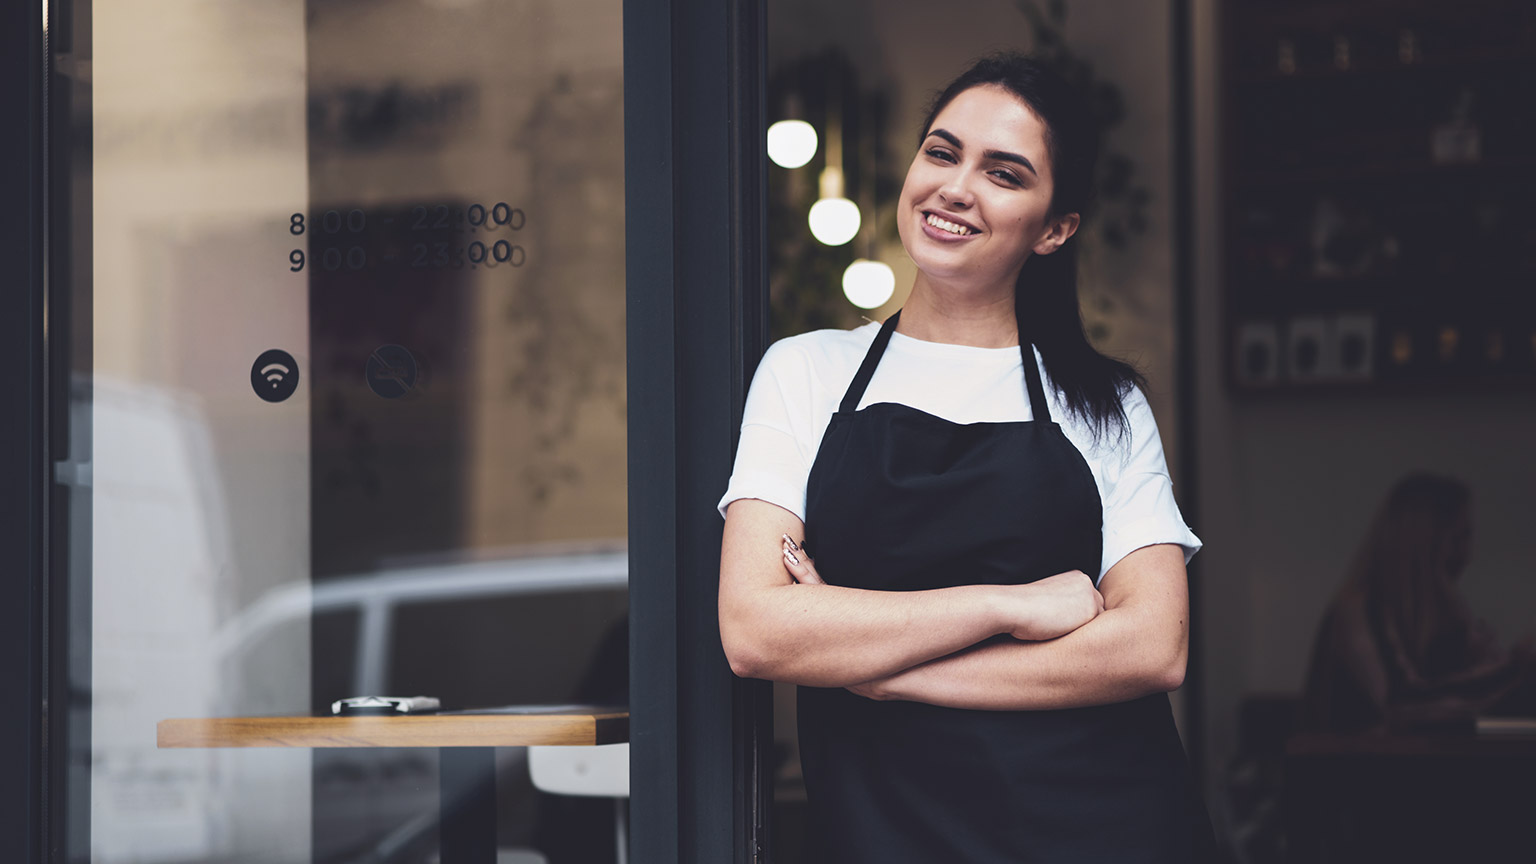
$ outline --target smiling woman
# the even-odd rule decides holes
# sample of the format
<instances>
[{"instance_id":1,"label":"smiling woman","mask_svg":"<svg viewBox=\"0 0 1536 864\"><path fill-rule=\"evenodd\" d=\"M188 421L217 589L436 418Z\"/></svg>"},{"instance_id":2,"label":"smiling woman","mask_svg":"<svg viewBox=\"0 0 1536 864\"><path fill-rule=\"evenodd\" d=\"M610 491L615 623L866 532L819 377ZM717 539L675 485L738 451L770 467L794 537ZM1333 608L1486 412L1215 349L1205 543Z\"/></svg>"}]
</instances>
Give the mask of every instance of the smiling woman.
<instances>
[{"instance_id":1,"label":"smiling woman","mask_svg":"<svg viewBox=\"0 0 1536 864\"><path fill-rule=\"evenodd\" d=\"M1032 254L1049 255L1073 236L1081 220L1077 212L1053 212L1053 180L1046 157L1046 128L1029 106L1002 86L987 84L958 93L940 112L910 167L898 204L898 229L904 245L919 269L913 297L917 302L947 293L979 298L1009 298L1022 264ZM1004 344L1016 344L1016 333L1005 327ZM1045 168L1043 175L1033 167L1036 160Z\"/></svg>"},{"instance_id":2,"label":"smiling woman","mask_svg":"<svg viewBox=\"0 0 1536 864\"><path fill-rule=\"evenodd\" d=\"M900 194L896 223L917 272L906 307L880 325L804 334L777 342L762 360L748 397L733 477L720 505L726 517L719 609L723 644L736 674L799 684L800 738L814 856L828 862L1094 860L1184 862L1204 858L1213 846L1165 695L1183 680L1189 638L1185 562L1200 547L1174 502L1157 430L1133 368L1093 351L1078 320L1073 238L1086 205L1096 150L1094 131L1078 95L1040 65L1016 54L979 61L938 96Z\"/></svg>"}]
</instances>

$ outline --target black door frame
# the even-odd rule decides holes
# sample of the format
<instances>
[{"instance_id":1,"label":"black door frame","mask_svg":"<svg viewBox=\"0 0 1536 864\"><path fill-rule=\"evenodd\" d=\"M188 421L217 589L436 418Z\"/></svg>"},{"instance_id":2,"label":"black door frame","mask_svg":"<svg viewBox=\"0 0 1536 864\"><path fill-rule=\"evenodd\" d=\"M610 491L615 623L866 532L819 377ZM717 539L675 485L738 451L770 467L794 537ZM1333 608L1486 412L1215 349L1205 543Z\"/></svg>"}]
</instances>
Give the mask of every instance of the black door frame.
<instances>
[{"instance_id":1,"label":"black door frame","mask_svg":"<svg viewBox=\"0 0 1536 864\"><path fill-rule=\"evenodd\" d=\"M46 500L44 294L44 46L41 2L0 4L0 115L6 126L0 141L0 254L8 275L0 300L0 368L6 372L6 386L0 390L0 693L6 694L6 709L0 712L0 847L19 851L20 862L41 861L45 784L43 754L45 655L43 647Z\"/></svg>"},{"instance_id":2,"label":"black door frame","mask_svg":"<svg viewBox=\"0 0 1536 864\"><path fill-rule=\"evenodd\" d=\"M1176 348L1176 384L1178 395L1177 440L1172 444L1178 454L1180 501L1186 523L1201 525L1199 492L1198 381L1195 352L1190 348L1197 330L1196 260L1195 256L1194 145L1193 12L1190 0L1171 0L1169 21L1173 219L1173 269ZM1190 623L1188 661L1184 688L1185 708L1183 719L1187 751L1197 784L1205 784L1205 753L1206 715L1204 607L1202 590L1203 558L1197 557L1189 563L1188 580Z\"/></svg>"},{"instance_id":3,"label":"black door frame","mask_svg":"<svg viewBox=\"0 0 1536 864\"><path fill-rule=\"evenodd\" d=\"M733 677L720 646L716 608L722 520L714 508L728 481L746 388L767 340L763 150L764 8L760 0L627 0L624 9L631 642L631 842L635 861L710 864L768 860L766 817L770 802L771 690L767 683Z\"/></svg>"},{"instance_id":4,"label":"black door frame","mask_svg":"<svg viewBox=\"0 0 1536 864\"><path fill-rule=\"evenodd\" d=\"M727 480L747 382L766 344L766 277L763 250L763 7L760 0L626 0L624 8L632 650L632 849L635 862L757 862L767 860L765 820L770 795L771 689L732 677L720 647L715 607L721 522L713 506ZM7 120L0 174L0 257L16 277L0 302L0 361L12 384L0 396L0 538L7 574L0 582L0 684L23 709L0 712L0 844L29 864L62 860L61 820L52 820L68 747L43 732L64 716L60 673L46 662L67 646L63 626L48 627L50 592L57 608L62 582L49 583L49 518L59 513L48 468L61 452L49 439L68 430L48 427L50 389L69 385L48 373L48 353L61 360L69 318L59 291L48 308L48 283L70 278L70 255L46 243L45 221L70 218L64 207L45 213L46 187L72 198L71 186L47 180L45 153L72 146L60 135L45 149L47 71L71 46L44 44L41 2L0 5L0 116ZM68 3L55 3L53 32L72 28L58 17ZM55 322L53 343L45 344L45 313ZM59 266L44 274L49 255Z\"/></svg>"}]
</instances>

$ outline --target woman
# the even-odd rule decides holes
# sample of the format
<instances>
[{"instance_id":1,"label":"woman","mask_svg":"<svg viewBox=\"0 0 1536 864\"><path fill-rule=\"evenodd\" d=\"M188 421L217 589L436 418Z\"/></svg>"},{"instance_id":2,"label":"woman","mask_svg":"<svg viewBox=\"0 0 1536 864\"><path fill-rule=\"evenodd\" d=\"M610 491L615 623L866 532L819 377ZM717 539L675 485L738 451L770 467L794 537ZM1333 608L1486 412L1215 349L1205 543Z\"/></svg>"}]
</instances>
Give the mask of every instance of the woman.
<instances>
[{"instance_id":1,"label":"woman","mask_svg":"<svg viewBox=\"0 0 1536 864\"><path fill-rule=\"evenodd\" d=\"M1528 714L1535 708L1536 675L1530 638L1508 651L1501 648L1491 628L1473 614L1457 586L1470 555L1472 531L1470 489L1457 479L1416 473L1403 478L1387 495L1372 523L1344 585L1333 600L1316 636L1303 704L1303 725L1310 730L1343 733L1429 731L1438 729L1470 731L1478 714L1499 710Z\"/></svg>"},{"instance_id":2,"label":"woman","mask_svg":"<svg viewBox=\"0 0 1536 864\"><path fill-rule=\"evenodd\" d=\"M1094 129L1080 98L1048 70L1016 54L982 59L939 94L903 186L897 216L901 240L919 270L906 306L882 325L805 334L778 342L765 354L749 394L735 469L721 506L725 519L719 606L723 647L737 675L798 683L802 763L809 800L812 849L827 862L1189 862L1209 839L1165 695L1183 681L1188 625L1185 563L1200 544L1177 512L1152 416L1132 368L1099 355L1086 343L1077 309L1073 237L1088 195L1096 150Z\"/></svg>"}]
</instances>

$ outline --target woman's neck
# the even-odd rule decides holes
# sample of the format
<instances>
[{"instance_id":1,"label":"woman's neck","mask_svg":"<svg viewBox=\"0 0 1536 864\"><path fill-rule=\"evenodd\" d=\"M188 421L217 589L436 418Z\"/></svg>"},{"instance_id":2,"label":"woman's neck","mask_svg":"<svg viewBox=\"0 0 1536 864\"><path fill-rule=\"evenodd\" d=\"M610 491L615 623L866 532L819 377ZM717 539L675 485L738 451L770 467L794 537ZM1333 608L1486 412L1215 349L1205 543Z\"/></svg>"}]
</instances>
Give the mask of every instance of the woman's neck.
<instances>
[{"instance_id":1,"label":"woman's neck","mask_svg":"<svg viewBox=\"0 0 1536 864\"><path fill-rule=\"evenodd\" d=\"M920 275L902 311L896 330L904 335L924 341L987 348L1001 348L1019 345L1019 338L1012 291L993 293L987 296L958 297L946 292L934 290Z\"/></svg>"}]
</instances>

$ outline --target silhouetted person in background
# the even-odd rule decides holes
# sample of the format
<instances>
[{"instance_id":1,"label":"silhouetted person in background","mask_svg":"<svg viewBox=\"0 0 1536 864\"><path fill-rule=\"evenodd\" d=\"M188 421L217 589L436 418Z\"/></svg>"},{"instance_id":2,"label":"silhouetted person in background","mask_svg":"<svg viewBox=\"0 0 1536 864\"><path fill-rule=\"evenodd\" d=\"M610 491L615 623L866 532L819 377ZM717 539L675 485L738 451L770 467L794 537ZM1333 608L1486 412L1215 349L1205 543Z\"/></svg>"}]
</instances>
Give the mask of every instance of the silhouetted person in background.
<instances>
[{"instance_id":1,"label":"silhouetted person in background","mask_svg":"<svg viewBox=\"0 0 1536 864\"><path fill-rule=\"evenodd\" d=\"M1489 625L1474 616L1457 586L1470 554L1472 533L1470 489L1457 479L1415 473L1402 479L1391 491L1373 521L1345 583L1330 605L1315 640L1303 704L1302 723L1308 730L1345 733L1471 730L1475 716L1489 713L1536 715L1536 653L1529 635L1509 651L1501 648Z\"/></svg>"}]
</instances>

